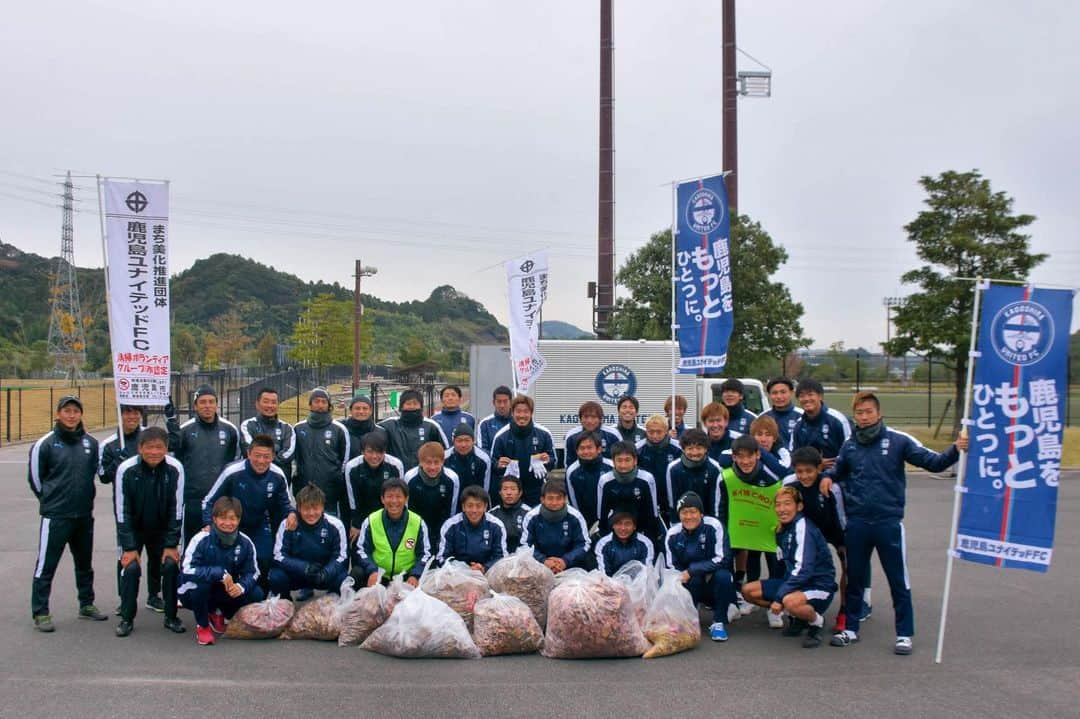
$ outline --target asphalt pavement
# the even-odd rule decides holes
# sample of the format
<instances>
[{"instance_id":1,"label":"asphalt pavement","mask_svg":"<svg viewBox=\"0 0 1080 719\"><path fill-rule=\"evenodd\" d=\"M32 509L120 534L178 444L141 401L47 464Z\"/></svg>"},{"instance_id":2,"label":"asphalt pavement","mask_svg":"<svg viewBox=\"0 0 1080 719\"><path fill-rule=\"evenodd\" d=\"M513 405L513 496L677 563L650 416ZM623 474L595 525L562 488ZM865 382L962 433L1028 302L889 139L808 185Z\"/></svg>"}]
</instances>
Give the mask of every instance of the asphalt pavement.
<instances>
[{"instance_id":1,"label":"asphalt pavement","mask_svg":"<svg viewBox=\"0 0 1080 719\"><path fill-rule=\"evenodd\" d=\"M888 588L879 566L874 569L873 618L863 626L859 645L808 650L770 630L761 611L730 625L730 642L715 645L706 639L693 651L662 659L555 661L534 655L473 660L399 660L333 644L304 641L223 641L209 648L195 645L190 612L180 612L190 631L179 637L163 630L160 617L141 607L134 634L122 640L113 635L114 622L77 620L71 557L65 554L54 582L51 607L58 630L49 636L32 631L29 606L30 582L37 551L38 506L25 480L28 444L0 449L0 567L9 599L0 608L4 639L0 648L0 717L289 717L293 716L422 717L790 717L1080 717L1080 622L1074 604L1080 584L1080 472L1069 472L1061 484L1053 565L1046 575L956 562L944 664L933 664L953 482L916 472L910 473L906 524L917 628L914 656L898 657L891 652L894 635ZM117 603L114 579L115 539L108 486L99 490L96 506L95 557L97 605L110 613Z\"/></svg>"}]
</instances>

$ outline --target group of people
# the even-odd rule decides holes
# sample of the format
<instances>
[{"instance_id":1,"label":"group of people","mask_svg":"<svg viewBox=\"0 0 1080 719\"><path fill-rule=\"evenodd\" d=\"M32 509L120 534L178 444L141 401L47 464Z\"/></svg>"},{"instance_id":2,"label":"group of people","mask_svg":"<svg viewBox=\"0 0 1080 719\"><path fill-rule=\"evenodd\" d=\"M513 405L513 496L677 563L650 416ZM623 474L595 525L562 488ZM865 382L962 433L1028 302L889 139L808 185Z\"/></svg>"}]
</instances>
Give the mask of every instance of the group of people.
<instances>
[{"instance_id":1,"label":"group of people","mask_svg":"<svg viewBox=\"0 0 1080 719\"><path fill-rule=\"evenodd\" d=\"M551 432L533 421L534 399L499 386L492 396L493 412L480 420L462 409L462 389L451 384L441 389L441 410L426 418L419 392L402 392L398 416L376 423L370 398L354 397L345 420L333 419L328 391L318 387L309 394L309 417L293 426L279 418L276 390L259 391L255 415L236 427L218 414L214 389L201 386L194 396L194 417L181 424L171 403L165 409L167 429L145 426L142 407L121 406L121 427L100 444L83 429L81 401L73 395L59 400L54 428L31 448L29 482L41 506L40 546L31 595L35 628L54 631L49 606L51 582L65 545L74 558L80 618L107 620L94 603L92 553L94 481L113 485L117 545L118 637L133 632L143 566L147 575L147 608L163 614L166 630L184 632L177 604L194 612L197 642L211 645L236 610L271 593L303 600L317 590L336 592L349 575L362 587L402 575L414 587L427 566L456 559L482 572L523 546L556 574L574 566L614 574L629 561L662 562L676 571L695 601L712 609L711 639L726 642L728 624L762 606L770 625L814 648L822 643L825 612L839 589L840 607L830 644L843 647L858 641L859 624L870 616L869 560L876 549L889 584L896 617L896 653L910 654L914 629L904 541L905 463L942 472L967 448L965 437L941 454L930 451L909 435L884 425L877 396L863 391L853 398L854 430L844 414L826 406L819 382L780 377L767 383L771 408L757 417L744 406L742 382L726 379L714 401L700 410L700 427L686 427L687 400L676 394L640 427L638 399L622 397L615 426L603 425L603 407L592 400L579 407L579 425L567 432L560 460ZM830 545L840 561L838 580Z\"/></svg>"}]
</instances>

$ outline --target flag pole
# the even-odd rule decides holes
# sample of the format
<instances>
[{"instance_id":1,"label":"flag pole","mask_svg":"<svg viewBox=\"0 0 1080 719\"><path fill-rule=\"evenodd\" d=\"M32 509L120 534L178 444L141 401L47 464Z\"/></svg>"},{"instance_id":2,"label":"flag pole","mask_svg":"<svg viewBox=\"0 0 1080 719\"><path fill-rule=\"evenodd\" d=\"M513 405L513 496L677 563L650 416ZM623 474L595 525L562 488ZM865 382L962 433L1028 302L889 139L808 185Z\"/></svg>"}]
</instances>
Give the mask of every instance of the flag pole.
<instances>
[{"instance_id":1,"label":"flag pole","mask_svg":"<svg viewBox=\"0 0 1080 719\"><path fill-rule=\"evenodd\" d=\"M956 556L956 545L961 504L961 496L965 490L964 483L966 468L967 451L961 451L958 460L949 542L941 610L935 657L935 664L941 664L954 560ZM979 317L982 292L990 286L981 277L975 279L974 290L974 297L963 411L960 433L967 436L970 423L970 415L974 366L979 354L976 350Z\"/></svg>"},{"instance_id":2,"label":"flag pole","mask_svg":"<svg viewBox=\"0 0 1080 719\"><path fill-rule=\"evenodd\" d=\"M106 232L106 227L102 189L103 177L99 174L95 176L99 211L99 221L103 253L104 281L106 300L107 319L110 336L110 362L113 366L114 372L114 402L116 406L118 437L118 441L121 453L125 450L125 442L122 419L122 414L116 388L115 363L112 348L112 340L113 324L110 297L111 296L109 274L109 265Z\"/></svg>"},{"instance_id":3,"label":"flag pole","mask_svg":"<svg viewBox=\"0 0 1080 719\"><path fill-rule=\"evenodd\" d=\"M677 338L676 333L678 328L676 306L676 245L678 208L677 207L677 183L672 181L672 213L671 236L671 360L671 400L670 427L673 433L677 431L676 420L676 376L677 372L676 355ZM673 502L675 498L671 498Z\"/></svg>"}]
</instances>

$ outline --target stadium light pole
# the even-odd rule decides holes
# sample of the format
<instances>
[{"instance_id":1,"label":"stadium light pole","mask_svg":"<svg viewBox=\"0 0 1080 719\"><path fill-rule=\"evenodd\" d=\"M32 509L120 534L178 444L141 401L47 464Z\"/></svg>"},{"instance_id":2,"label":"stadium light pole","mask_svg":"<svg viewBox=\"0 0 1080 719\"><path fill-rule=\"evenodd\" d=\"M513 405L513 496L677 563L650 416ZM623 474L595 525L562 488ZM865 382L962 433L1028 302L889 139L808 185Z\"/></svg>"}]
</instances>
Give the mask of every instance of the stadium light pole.
<instances>
[{"instance_id":1,"label":"stadium light pole","mask_svg":"<svg viewBox=\"0 0 1080 719\"><path fill-rule=\"evenodd\" d=\"M354 397L360 382L361 348L361 324L363 309L361 294L361 281L363 277L369 277L375 275L378 271L376 267L363 265L361 260L357 259L355 263L354 282L354 319L353 336L354 346L352 378L352 393Z\"/></svg>"}]
</instances>

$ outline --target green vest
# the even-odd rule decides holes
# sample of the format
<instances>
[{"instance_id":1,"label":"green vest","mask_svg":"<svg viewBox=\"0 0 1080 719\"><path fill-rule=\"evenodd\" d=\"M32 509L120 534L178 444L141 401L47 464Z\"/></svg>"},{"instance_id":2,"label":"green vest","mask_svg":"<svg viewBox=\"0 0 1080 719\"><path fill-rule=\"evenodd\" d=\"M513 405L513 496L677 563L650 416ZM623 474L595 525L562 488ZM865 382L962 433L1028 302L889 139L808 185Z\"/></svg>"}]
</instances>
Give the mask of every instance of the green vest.
<instances>
[{"instance_id":1,"label":"green vest","mask_svg":"<svg viewBox=\"0 0 1080 719\"><path fill-rule=\"evenodd\" d=\"M382 519L385 510L381 509L370 514L368 519L373 545L372 559L376 565L384 570L386 578L409 572L416 563L416 547L421 528L422 519L414 512L408 512L406 528L397 549L391 548Z\"/></svg>"},{"instance_id":2,"label":"green vest","mask_svg":"<svg viewBox=\"0 0 1080 719\"><path fill-rule=\"evenodd\" d=\"M731 468L726 468L722 475L728 498L728 530L732 548L772 552L777 551L776 534L779 523L774 506L775 497L782 483L778 482L768 487L761 487L743 482Z\"/></svg>"}]
</instances>

